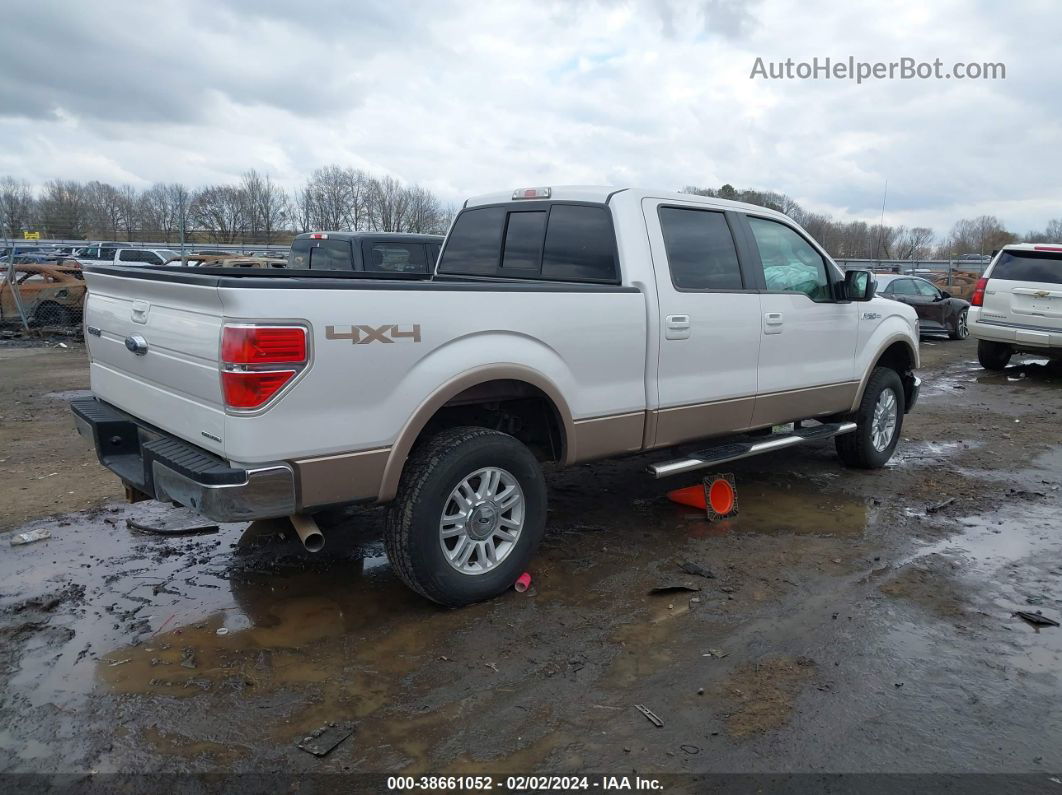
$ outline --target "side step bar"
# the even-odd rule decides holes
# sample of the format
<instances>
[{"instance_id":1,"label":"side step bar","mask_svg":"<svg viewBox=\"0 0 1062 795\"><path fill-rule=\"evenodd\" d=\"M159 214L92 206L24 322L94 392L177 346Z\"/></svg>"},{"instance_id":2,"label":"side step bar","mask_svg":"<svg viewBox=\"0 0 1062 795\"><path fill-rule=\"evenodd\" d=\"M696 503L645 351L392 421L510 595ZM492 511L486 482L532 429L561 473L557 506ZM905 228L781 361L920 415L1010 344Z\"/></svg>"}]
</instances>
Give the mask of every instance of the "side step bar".
<instances>
[{"instance_id":1,"label":"side step bar","mask_svg":"<svg viewBox=\"0 0 1062 795\"><path fill-rule=\"evenodd\" d=\"M741 459L811 441L829 438L856 430L857 425L853 422L823 424L796 430L790 434L770 436L760 441L741 441L724 443L695 453L686 458L649 465L648 470L657 479L713 466Z\"/></svg>"}]
</instances>

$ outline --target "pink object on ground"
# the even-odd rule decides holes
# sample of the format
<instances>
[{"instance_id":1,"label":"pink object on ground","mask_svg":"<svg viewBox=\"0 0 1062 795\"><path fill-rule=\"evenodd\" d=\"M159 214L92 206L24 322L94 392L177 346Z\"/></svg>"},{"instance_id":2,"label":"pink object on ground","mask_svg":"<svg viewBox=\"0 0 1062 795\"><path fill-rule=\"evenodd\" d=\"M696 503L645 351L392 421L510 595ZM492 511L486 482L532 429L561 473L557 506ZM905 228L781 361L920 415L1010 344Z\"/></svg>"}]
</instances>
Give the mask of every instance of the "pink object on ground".
<instances>
[{"instance_id":1,"label":"pink object on ground","mask_svg":"<svg viewBox=\"0 0 1062 795\"><path fill-rule=\"evenodd\" d=\"M524 572L516 581L513 588L519 593L524 593L529 589L531 582L531 576L529 572Z\"/></svg>"}]
</instances>

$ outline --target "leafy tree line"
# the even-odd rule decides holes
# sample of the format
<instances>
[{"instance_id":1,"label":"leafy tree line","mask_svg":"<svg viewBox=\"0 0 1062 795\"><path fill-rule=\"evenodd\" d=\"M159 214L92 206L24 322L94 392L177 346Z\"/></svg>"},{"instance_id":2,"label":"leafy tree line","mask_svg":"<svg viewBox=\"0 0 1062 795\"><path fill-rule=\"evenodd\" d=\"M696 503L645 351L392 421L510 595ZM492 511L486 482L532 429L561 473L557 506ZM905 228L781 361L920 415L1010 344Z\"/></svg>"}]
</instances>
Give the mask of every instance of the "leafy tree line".
<instances>
[{"instance_id":1,"label":"leafy tree line","mask_svg":"<svg viewBox=\"0 0 1062 795\"><path fill-rule=\"evenodd\" d=\"M1052 220L1045 230L1031 230L1022 236L1010 231L994 216L986 215L957 221L948 234L938 237L932 228L884 225L857 221L839 221L826 214L806 210L787 195L768 191L734 189L732 185L726 184L717 189L688 186L682 192L745 202L770 208L786 214L806 229L834 257L840 259L954 259L966 254L991 254L993 250L1012 242L1062 242L1062 219Z\"/></svg>"},{"instance_id":2,"label":"leafy tree line","mask_svg":"<svg viewBox=\"0 0 1062 795\"><path fill-rule=\"evenodd\" d=\"M407 185L391 177L377 177L360 170L331 165L315 170L301 187L290 194L268 176L251 169L236 183L191 188L179 183L159 183L143 190L96 181L50 180L37 191L27 182L0 176L0 235L20 239L26 231L39 232L42 238L59 239L143 240L177 243L183 235L187 242L238 243L287 243L295 233L322 229L401 232L444 232L453 214L432 192L418 185Z\"/></svg>"}]
</instances>

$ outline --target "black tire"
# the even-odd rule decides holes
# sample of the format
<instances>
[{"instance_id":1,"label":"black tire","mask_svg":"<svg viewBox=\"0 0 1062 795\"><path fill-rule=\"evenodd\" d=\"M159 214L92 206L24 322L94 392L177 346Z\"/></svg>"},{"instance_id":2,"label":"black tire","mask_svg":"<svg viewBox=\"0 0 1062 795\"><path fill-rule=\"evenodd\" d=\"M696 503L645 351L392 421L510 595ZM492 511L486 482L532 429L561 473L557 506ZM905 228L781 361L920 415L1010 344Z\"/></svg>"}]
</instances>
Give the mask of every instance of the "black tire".
<instances>
[{"instance_id":1,"label":"black tire","mask_svg":"<svg viewBox=\"0 0 1062 795\"><path fill-rule=\"evenodd\" d=\"M33 320L33 325L38 326L57 326L70 325L72 322L73 314L65 307L51 301L46 301L38 305L34 311Z\"/></svg>"},{"instance_id":2,"label":"black tire","mask_svg":"<svg viewBox=\"0 0 1062 795\"><path fill-rule=\"evenodd\" d=\"M1006 368L1012 356L1013 352L1010 346L1003 343L984 340L978 340L978 359L981 365L986 369L994 371L1000 371Z\"/></svg>"},{"instance_id":3,"label":"black tire","mask_svg":"<svg viewBox=\"0 0 1062 795\"><path fill-rule=\"evenodd\" d=\"M858 409L853 418L858 427L855 431L835 437L836 450L842 462L849 467L865 469L874 469L883 467L893 455L901 435L905 407L905 394L899 375L892 369L877 366L870 376ZM896 404L896 422L890 442L881 450L876 449L872 436L872 422L879 398L885 390L891 390Z\"/></svg>"},{"instance_id":4,"label":"black tire","mask_svg":"<svg viewBox=\"0 0 1062 795\"><path fill-rule=\"evenodd\" d=\"M969 334L968 327L968 311L963 311L956 317L955 328L949 331L949 338L953 340L962 340L967 338Z\"/></svg>"},{"instance_id":5,"label":"black tire","mask_svg":"<svg viewBox=\"0 0 1062 795\"><path fill-rule=\"evenodd\" d=\"M397 499L388 507L384 537L388 558L399 577L414 591L439 604L456 607L491 598L505 592L526 569L544 533L547 501L545 480L539 463L527 447L507 434L479 427L457 427L442 431L419 443L412 452L402 474ZM461 481L483 467L497 467L511 474L522 490L524 499L524 523L509 553L488 571L476 574L463 573L452 566L444 555L440 539L440 520L449 503L451 494Z\"/></svg>"}]
</instances>

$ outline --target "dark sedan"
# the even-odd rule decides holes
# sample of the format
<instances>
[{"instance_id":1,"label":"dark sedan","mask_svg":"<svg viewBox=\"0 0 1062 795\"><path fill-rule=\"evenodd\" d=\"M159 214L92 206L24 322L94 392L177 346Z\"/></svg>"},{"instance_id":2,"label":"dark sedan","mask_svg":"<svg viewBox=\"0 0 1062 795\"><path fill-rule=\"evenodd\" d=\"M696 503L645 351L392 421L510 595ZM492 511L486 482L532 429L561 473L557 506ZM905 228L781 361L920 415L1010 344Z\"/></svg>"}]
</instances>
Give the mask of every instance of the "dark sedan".
<instances>
[{"instance_id":1,"label":"dark sedan","mask_svg":"<svg viewBox=\"0 0 1062 795\"><path fill-rule=\"evenodd\" d=\"M951 339L960 340L968 336L967 316L970 303L962 299L953 297L947 292L941 290L926 279L912 276L892 275L877 275L877 294L913 306L919 318L919 328L922 333L946 333Z\"/></svg>"}]
</instances>

